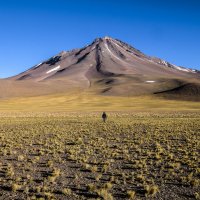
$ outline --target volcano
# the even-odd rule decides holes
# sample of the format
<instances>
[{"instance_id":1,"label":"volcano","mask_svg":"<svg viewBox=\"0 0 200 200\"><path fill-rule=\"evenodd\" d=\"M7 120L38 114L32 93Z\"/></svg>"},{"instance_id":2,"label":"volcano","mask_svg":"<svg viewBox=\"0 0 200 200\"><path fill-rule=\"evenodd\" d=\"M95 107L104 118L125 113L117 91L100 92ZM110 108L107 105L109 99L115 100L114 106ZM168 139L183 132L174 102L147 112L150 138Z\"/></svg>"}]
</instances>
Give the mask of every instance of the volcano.
<instances>
[{"instance_id":1,"label":"volcano","mask_svg":"<svg viewBox=\"0 0 200 200\"><path fill-rule=\"evenodd\" d=\"M168 97L189 98L195 98L199 99L200 93L200 72L197 70L186 68L174 65L164 60L154 57L150 57L133 47L117 39L114 39L110 37L96 38L91 44L80 49L76 49L69 51L63 51L47 60L36 65L26 71L15 76L0 80L0 85L1 97L20 96L33 96L57 93L63 93L76 90L77 91L88 91L100 95L124 96L151 95Z\"/></svg>"}]
</instances>

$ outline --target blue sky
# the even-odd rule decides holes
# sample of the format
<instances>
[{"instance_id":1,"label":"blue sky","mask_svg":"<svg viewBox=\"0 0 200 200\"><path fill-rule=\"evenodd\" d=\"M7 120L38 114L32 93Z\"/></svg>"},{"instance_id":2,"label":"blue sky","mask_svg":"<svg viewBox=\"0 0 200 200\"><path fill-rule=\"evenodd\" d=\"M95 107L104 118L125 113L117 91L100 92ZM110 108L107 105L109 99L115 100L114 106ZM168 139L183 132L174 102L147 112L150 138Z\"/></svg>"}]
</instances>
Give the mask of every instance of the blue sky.
<instances>
[{"instance_id":1,"label":"blue sky","mask_svg":"<svg viewBox=\"0 0 200 200\"><path fill-rule=\"evenodd\" d=\"M62 51L82 47L90 43L97 37L102 37L107 35L124 41L139 49L148 55L155 56L162 58L177 65L193 68L200 69L200 8L200 0L142 0L138 1L132 0L78 0L74 1L62 0L0 0L0 77L6 77L17 74L50 57Z\"/></svg>"}]
</instances>

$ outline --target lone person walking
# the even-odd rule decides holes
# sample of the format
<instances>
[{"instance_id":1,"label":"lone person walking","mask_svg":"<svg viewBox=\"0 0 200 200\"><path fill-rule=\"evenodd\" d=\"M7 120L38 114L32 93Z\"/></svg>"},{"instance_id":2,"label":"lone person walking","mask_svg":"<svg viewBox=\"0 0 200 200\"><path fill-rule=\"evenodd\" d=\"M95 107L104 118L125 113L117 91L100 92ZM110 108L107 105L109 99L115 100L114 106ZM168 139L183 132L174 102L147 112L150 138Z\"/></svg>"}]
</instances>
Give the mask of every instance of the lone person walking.
<instances>
[{"instance_id":1,"label":"lone person walking","mask_svg":"<svg viewBox=\"0 0 200 200\"><path fill-rule=\"evenodd\" d=\"M103 112L102 116L103 122L106 122L107 116L105 112Z\"/></svg>"}]
</instances>

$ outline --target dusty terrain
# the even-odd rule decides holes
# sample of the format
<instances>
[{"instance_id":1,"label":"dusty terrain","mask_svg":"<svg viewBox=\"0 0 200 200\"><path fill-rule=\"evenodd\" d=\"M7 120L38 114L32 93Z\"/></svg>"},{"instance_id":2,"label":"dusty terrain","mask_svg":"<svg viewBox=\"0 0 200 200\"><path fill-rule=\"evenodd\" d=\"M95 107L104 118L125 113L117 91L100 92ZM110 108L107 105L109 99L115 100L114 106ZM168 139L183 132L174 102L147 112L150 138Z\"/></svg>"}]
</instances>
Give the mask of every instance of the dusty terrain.
<instances>
[{"instance_id":1,"label":"dusty terrain","mask_svg":"<svg viewBox=\"0 0 200 200\"><path fill-rule=\"evenodd\" d=\"M193 112L135 113L135 114L120 112L116 112L108 113L109 117L106 123L101 122L101 113L97 112L93 113L37 113L22 113L15 114L1 113L0 120L0 193L1 199L74 199L172 199L174 200L199 199L200 193L199 178L200 128L199 130L200 118L199 112Z\"/></svg>"}]
</instances>

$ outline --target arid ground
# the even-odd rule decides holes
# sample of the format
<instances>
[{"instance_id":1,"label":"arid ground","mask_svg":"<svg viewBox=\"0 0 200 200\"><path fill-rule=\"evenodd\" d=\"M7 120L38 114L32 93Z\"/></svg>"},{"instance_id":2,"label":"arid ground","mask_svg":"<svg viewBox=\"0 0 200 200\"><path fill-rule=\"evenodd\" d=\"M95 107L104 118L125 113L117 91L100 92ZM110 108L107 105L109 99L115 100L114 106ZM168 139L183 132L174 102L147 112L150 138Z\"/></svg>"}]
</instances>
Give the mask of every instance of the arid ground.
<instances>
[{"instance_id":1,"label":"arid ground","mask_svg":"<svg viewBox=\"0 0 200 200\"><path fill-rule=\"evenodd\" d=\"M200 195L199 178L200 168L199 164L200 138L200 103L194 102L157 99L149 97L131 98L94 96L88 99L88 95L72 96L50 96L8 99L1 100L0 105L1 112L0 119L0 199L12 200L17 199L53 199L57 200L66 199L162 199L180 200L199 199ZM102 123L101 116L102 111L107 111L108 119L106 123Z\"/></svg>"}]
</instances>

